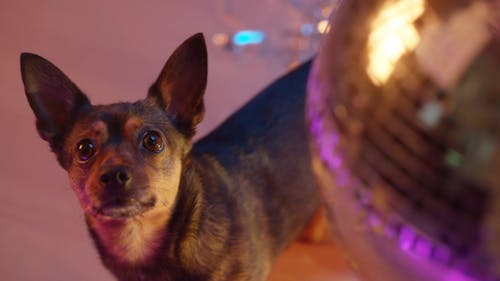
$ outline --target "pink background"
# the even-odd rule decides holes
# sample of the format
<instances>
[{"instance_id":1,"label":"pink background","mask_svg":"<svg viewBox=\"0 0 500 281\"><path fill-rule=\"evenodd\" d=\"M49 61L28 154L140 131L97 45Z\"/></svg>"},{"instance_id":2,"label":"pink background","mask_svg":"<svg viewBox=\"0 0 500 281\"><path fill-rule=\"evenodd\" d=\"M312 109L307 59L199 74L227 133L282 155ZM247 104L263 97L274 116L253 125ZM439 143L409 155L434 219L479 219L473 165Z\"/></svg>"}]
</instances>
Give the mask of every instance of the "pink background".
<instances>
[{"instance_id":1,"label":"pink background","mask_svg":"<svg viewBox=\"0 0 500 281\"><path fill-rule=\"evenodd\" d=\"M42 55L58 66L82 89L86 92L94 103L106 103L116 101L132 101L142 98L170 54L178 44L195 32L205 32L208 41L215 32L232 31L221 18L218 1L193 0L189 1L71 1L1 0L0 8L0 153L0 280L74 280L113 280L101 264L88 236L78 204L67 183L66 174L57 164L47 145L36 134L33 116L25 98L19 73L19 53L32 52ZM283 63L277 63L258 57L238 57L217 48L208 42L209 52L209 80L206 96L206 118L199 127L199 136L207 132L286 69ZM348 276L339 280L352 280L348 275L344 275L345 267L332 253L333 247L296 245L277 267L272 280L327 280L334 276ZM260 19L264 12L257 9L260 1L239 1L249 12L241 15L253 19L261 28L277 26L276 21ZM303 273L309 270L316 274ZM287 266L299 262L298 266Z\"/></svg>"}]
</instances>

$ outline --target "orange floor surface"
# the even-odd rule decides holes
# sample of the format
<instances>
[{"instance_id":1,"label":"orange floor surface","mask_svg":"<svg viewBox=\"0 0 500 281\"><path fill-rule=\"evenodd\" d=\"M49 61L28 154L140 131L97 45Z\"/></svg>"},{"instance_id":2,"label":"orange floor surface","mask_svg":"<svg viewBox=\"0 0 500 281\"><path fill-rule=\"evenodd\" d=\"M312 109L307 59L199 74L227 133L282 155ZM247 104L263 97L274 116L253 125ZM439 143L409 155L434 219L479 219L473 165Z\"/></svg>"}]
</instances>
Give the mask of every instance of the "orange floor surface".
<instances>
[{"instance_id":1,"label":"orange floor surface","mask_svg":"<svg viewBox=\"0 0 500 281\"><path fill-rule=\"evenodd\" d=\"M302 243L298 242L291 245L277 260L270 276L269 281L343 281L359 281L349 268L337 249L334 244L330 243L313 244L309 243Z\"/></svg>"}]
</instances>

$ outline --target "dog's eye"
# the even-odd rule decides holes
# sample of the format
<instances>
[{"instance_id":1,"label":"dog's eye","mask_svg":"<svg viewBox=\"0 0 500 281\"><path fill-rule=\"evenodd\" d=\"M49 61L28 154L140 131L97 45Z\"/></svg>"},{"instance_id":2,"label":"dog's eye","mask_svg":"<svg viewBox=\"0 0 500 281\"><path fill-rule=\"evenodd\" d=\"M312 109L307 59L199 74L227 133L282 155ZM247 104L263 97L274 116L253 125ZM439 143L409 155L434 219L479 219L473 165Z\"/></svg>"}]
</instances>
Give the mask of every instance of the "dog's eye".
<instances>
[{"instance_id":1,"label":"dog's eye","mask_svg":"<svg viewBox=\"0 0 500 281\"><path fill-rule=\"evenodd\" d=\"M158 153L162 151L164 147L164 143L162 138L160 134L158 132L152 131L148 131L144 134L142 142L143 147L152 152Z\"/></svg>"},{"instance_id":2,"label":"dog's eye","mask_svg":"<svg viewBox=\"0 0 500 281\"><path fill-rule=\"evenodd\" d=\"M77 151L79 160L84 163L88 161L95 153L95 146L91 140L89 139L82 139L77 145Z\"/></svg>"}]
</instances>

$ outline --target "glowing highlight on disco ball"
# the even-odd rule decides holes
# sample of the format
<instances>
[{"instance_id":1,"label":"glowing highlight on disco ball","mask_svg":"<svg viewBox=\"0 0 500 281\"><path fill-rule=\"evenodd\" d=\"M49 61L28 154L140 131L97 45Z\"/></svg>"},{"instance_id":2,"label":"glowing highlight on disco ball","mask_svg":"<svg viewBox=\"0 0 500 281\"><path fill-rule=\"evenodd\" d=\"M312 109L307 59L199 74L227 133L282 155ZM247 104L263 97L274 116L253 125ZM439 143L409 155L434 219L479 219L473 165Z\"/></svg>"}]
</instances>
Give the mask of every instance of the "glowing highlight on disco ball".
<instances>
[{"instance_id":1,"label":"glowing highlight on disco ball","mask_svg":"<svg viewBox=\"0 0 500 281\"><path fill-rule=\"evenodd\" d=\"M379 13L374 20L372 26L372 30L368 38L369 56L369 64L367 68L367 73L375 85L382 85L387 81L394 70L395 64L401 56L415 48L419 41L419 34L412 23L425 12L425 1L421 0L409 0L411 1L392 2L386 5Z\"/></svg>"},{"instance_id":2,"label":"glowing highlight on disco ball","mask_svg":"<svg viewBox=\"0 0 500 281\"><path fill-rule=\"evenodd\" d=\"M232 40L233 44L237 46L256 45L260 44L265 40L266 36L265 32L257 30L244 30L237 32L233 35Z\"/></svg>"}]
</instances>

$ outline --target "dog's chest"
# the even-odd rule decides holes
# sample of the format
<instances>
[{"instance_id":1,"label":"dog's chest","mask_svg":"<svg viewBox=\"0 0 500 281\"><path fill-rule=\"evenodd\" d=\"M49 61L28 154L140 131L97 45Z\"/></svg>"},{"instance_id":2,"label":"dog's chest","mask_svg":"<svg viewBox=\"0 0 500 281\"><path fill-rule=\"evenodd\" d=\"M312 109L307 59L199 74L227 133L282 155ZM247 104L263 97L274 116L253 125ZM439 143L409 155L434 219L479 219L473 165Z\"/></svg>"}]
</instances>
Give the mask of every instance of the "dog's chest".
<instances>
[{"instance_id":1,"label":"dog's chest","mask_svg":"<svg viewBox=\"0 0 500 281\"><path fill-rule=\"evenodd\" d=\"M108 253L121 263L131 265L138 265L147 263L156 253L163 241L165 231L164 224L162 219L158 218L154 220L133 220L117 225L110 225L95 223L91 224L97 235L101 245L105 248Z\"/></svg>"},{"instance_id":2,"label":"dog's chest","mask_svg":"<svg viewBox=\"0 0 500 281\"><path fill-rule=\"evenodd\" d=\"M144 262L152 256L160 246L161 241L159 230L147 227L138 222L136 223L130 223L118 234L113 246L115 249L115 254L125 261L132 264L139 262Z\"/></svg>"}]
</instances>

